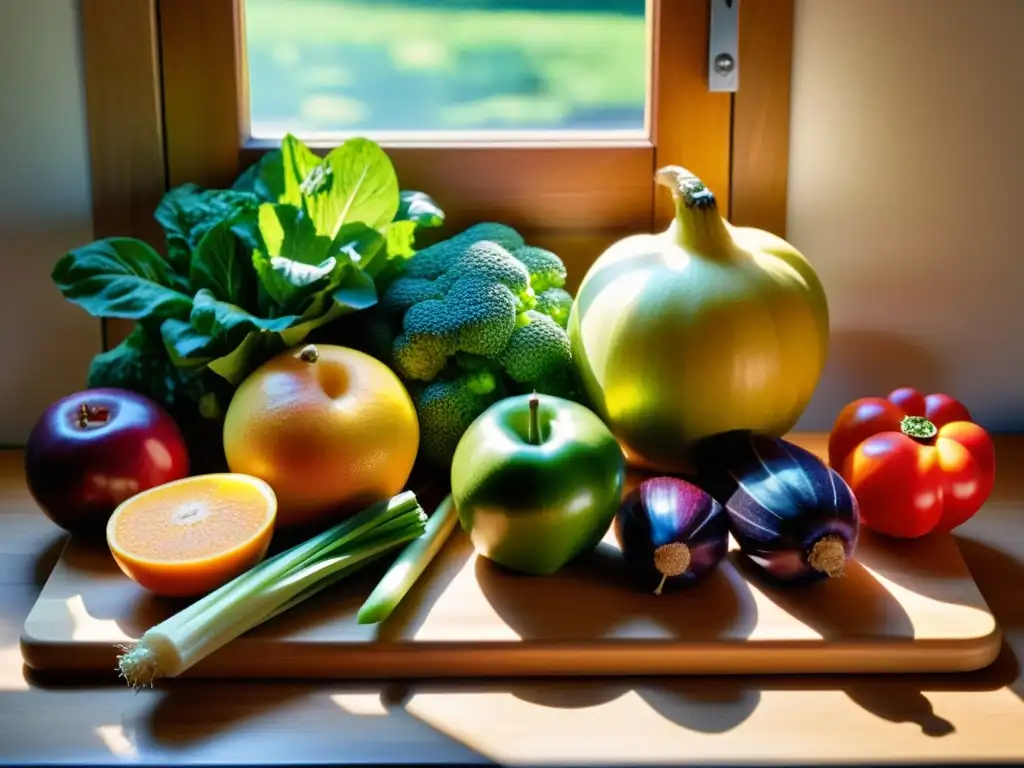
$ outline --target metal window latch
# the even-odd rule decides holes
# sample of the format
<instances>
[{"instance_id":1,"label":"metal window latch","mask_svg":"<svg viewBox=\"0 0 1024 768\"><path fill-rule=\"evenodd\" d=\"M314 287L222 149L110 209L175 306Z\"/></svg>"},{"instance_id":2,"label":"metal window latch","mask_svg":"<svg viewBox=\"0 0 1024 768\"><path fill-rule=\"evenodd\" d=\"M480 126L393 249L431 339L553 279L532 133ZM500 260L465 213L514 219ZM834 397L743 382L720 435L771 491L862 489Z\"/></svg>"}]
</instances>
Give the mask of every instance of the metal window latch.
<instances>
[{"instance_id":1,"label":"metal window latch","mask_svg":"<svg viewBox=\"0 0 1024 768\"><path fill-rule=\"evenodd\" d=\"M734 92L738 90L739 78L738 33L739 0L710 0L709 67L708 72L709 90L713 92Z\"/></svg>"}]
</instances>

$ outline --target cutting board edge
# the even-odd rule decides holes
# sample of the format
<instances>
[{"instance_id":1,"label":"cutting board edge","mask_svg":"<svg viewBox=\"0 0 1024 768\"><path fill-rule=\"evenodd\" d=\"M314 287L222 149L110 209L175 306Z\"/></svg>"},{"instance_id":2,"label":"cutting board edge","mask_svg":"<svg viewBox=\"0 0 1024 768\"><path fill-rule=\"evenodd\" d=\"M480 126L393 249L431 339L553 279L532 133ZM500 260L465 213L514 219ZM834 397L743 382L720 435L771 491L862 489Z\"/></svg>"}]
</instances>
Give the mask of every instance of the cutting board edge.
<instances>
[{"instance_id":1,"label":"cutting board edge","mask_svg":"<svg viewBox=\"0 0 1024 768\"><path fill-rule=\"evenodd\" d=\"M574 643L530 647L512 643L428 643L411 653L400 644L361 648L329 647L312 658L302 643L277 644L275 667L263 667L258 660L265 658L259 641L248 643L243 639L201 662L183 676L196 679L241 678L256 680L309 679L382 679L623 676L960 673L979 670L994 663L1002 648L1002 630L996 623L989 634L973 638L894 642L880 649L877 643L806 641L760 641L748 639L724 643L691 644L683 649L665 641L631 641L601 645ZM35 672L76 676L115 675L117 648L113 643L41 643L24 630L20 645L26 666Z\"/></svg>"}]
</instances>

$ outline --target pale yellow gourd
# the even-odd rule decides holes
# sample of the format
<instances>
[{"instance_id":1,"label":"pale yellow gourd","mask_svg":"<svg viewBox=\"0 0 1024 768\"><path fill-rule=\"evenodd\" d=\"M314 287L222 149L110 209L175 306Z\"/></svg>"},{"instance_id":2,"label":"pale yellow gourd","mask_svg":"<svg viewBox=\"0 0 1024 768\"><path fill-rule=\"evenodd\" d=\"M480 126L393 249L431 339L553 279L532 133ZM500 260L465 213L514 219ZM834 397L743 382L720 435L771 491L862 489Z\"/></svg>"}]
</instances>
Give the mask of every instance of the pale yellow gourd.
<instances>
[{"instance_id":1,"label":"pale yellow gourd","mask_svg":"<svg viewBox=\"0 0 1024 768\"><path fill-rule=\"evenodd\" d=\"M759 229L731 227L720 215L714 195L696 176L681 167L671 166L657 171L655 181L671 190L677 213L665 232L628 236L609 247L588 270L577 292L567 326L577 370L589 404L610 427L633 464L666 471L685 470L694 441L729 430L751 430L780 437L792 429L804 411L818 383L827 355L829 328L828 308L824 289L809 262L785 240Z\"/></svg>"}]
</instances>

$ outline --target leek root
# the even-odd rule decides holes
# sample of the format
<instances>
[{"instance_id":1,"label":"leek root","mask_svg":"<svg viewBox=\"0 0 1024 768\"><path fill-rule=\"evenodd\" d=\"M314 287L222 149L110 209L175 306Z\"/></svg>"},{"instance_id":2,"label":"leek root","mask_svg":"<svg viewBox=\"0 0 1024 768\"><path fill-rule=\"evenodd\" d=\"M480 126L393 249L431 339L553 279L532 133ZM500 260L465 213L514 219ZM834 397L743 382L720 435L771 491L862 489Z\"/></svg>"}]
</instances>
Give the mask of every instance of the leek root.
<instances>
[{"instance_id":1,"label":"leek root","mask_svg":"<svg viewBox=\"0 0 1024 768\"><path fill-rule=\"evenodd\" d=\"M231 641L398 547L421 536L426 529L426 517L414 493L407 491L372 506L338 525L263 562L146 632L133 647L127 647L117 661L120 673L132 687L148 685L158 678L175 677Z\"/></svg>"}]
</instances>

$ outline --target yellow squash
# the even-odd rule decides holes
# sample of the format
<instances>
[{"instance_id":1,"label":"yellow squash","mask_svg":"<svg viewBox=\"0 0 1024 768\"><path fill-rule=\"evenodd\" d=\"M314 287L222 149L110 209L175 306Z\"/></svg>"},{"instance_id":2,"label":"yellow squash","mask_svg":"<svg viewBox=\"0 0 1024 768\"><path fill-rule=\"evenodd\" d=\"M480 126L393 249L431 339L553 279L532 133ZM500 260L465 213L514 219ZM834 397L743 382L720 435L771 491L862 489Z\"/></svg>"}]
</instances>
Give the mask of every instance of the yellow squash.
<instances>
[{"instance_id":1,"label":"yellow squash","mask_svg":"<svg viewBox=\"0 0 1024 768\"><path fill-rule=\"evenodd\" d=\"M781 238L759 229L731 227L719 214L714 195L694 174L672 165L657 171L656 181L672 191L677 215L664 233L632 235L614 244L595 261L580 285L570 315L568 330L581 382L591 404L611 428L632 464L665 471L684 471L695 440L730 430L751 430L780 437L795 425L816 389L827 355L829 323L826 295L812 267L798 251Z\"/></svg>"}]
</instances>

